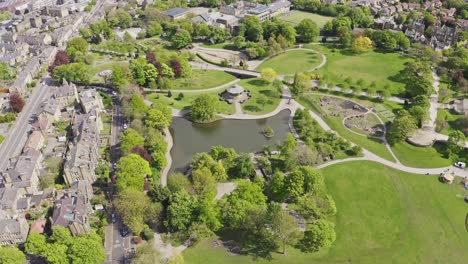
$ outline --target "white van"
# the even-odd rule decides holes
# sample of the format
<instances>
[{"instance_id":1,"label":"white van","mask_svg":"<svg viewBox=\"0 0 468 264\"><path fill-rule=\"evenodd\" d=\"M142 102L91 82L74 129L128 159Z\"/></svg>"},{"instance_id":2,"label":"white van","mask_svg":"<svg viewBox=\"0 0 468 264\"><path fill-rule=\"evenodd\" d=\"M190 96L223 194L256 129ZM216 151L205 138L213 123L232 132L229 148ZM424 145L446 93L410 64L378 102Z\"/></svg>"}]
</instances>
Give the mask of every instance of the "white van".
<instances>
[{"instance_id":1,"label":"white van","mask_svg":"<svg viewBox=\"0 0 468 264\"><path fill-rule=\"evenodd\" d=\"M456 167L462 168L462 169L466 168L466 163L462 162L457 162L453 165Z\"/></svg>"}]
</instances>

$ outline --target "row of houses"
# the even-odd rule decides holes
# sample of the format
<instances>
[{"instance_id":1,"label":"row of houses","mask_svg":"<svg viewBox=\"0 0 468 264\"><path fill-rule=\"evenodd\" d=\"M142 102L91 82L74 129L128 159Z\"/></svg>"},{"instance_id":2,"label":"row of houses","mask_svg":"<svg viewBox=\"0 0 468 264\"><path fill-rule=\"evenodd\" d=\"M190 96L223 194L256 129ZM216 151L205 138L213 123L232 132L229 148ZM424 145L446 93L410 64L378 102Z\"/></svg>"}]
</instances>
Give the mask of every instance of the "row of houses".
<instances>
[{"instance_id":1,"label":"row of houses","mask_svg":"<svg viewBox=\"0 0 468 264\"><path fill-rule=\"evenodd\" d=\"M232 32L235 32L243 18L255 16L259 18L262 22L270 19L276 16L289 12L291 6L291 2L287 0L278 0L266 5L255 2L243 1L238 1L228 5L221 5L219 11L200 14L192 18L192 23L204 22L210 25L227 29ZM185 19L189 13L188 9L180 8L173 8L166 11L165 13L169 18L171 20Z\"/></svg>"},{"instance_id":2,"label":"row of houses","mask_svg":"<svg viewBox=\"0 0 468 264\"><path fill-rule=\"evenodd\" d=\"M68 228L73 235L87 234L90 230L89 217L92 211L90 202L93 196L93 190L91 185L96 179L95 169L99 162L100 132L102 125L100 114L104 107L99 93L94 90L86 90L78 94L76 85L66 83L57 88L53 95L41 105L36 121L33 125L33 130L26 141L22 154L10 160L6 170L0 174L0 245L10 245L25 242L29 231L29 225L25 218L25 214L28 210L40 207L45 199L54 205L53 212L50 222L52 226L62 226ZM40 185L40 179L44 172L43 162L46 155L46 142L56 136L53 125L56 121L66 121L70 123L72 128L71 138L68 142L63 168L64 181L70 188L57 191L52 188L41 190ZM32 225L31 231L43 232L45 220L40 220Z\"/></svg>"}]
</instances>

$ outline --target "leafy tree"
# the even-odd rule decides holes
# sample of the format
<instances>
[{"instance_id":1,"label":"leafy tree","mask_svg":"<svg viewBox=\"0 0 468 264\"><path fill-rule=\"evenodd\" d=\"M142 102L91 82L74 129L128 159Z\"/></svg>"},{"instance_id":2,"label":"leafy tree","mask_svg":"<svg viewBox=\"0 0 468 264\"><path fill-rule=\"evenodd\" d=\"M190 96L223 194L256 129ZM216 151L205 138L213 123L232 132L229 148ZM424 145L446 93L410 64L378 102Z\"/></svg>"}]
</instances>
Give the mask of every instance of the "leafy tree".
<instances>
[{"instance_id":1,"label":"leafy tree","mask_svg":"<svg viewBox=\"0 0 468 264\"><path fill-rule=\"evenodd\" d=\"M286 197L287 193L286 184L284 173L280 172L281 171L276 171L270 181L269 186L269 190L271 194L273 194L277 201L283 201Z\"/></svg>"},{"instance_id":2,"label":"leafy tree","mask_svg":"<svg viewBox=\"0 0 468 264\"><path fill-rule=\"evenodd\" d=\"M53 74L55 67L66 64L69 64L71 61L70 57L68 55L65 51L58 51L55 56L54 62L49 66L48 71L52 74Z\"/></svg>"},{"instance_id":3,"label":"leafy tree","mask_svg":"<svg viewBox=\"0 0 468 264\"><path fill-rule=\"evenodd\" d=\"M295 170L290 173L286 179L286 186L287 192L289 196L293 201L297 201L297 200L304 192L305 177L303 173L299 170Z\"/></svg>"},{"instance_id":4,"label":"leafy tree","mask_svg":"<svg viewBox=\"0 0 468 264\"><path fill-rule=\"evenodd\" d=\"M147 86L151 85L149 84L156 81L158 77L158 71L154 65L149 63L143 66L145 67L143 67L145 82L146 86Z\"/></svg>"},{"instance_id":5,"label":"leafy tree","mask_svg":"<svg viewBox=\"0 0 468 264\"><path fill-rule=\"evenodd\" d=\"M72 61L76 61L77 57L85 55L88 51L89 47L89 45L86 40L81 37L75 37L67 42L67 46L66 51Z\"/></svg>"},{"instance_id":6,"label":"leafy tree","mask_svg":"<svg viewBox=\"0 0 468 264\"><path fill-rule=\"evenodd\" d=\"M71 63L69 64L65 64L54 68L53 76L54 80L62 84L64 80L71 82L77 82L86 84L89 83L91 76L91 71L90 66L86 65L82 63Z\"/></svg>"},{"instance_id":7,"label":"leafy tree","mask_svg":"<svg viewBox=\"0 0 468 264\"><path fill-rule=\"evenodd\" d=\"M14 77L15 74L14 73L13 68L9 66L9 65L4 62L0 62L0 80L8 81L12 81Z\"/></svg>"},{"instance_id":8,"label":"leafy tree","mask_svg":"<svg viewBox=\"0 0 468 264\"><path fill-rule=\"evenodd\" d=\"M178 78L182 76L182 68L181 64L178 60L174 59L170 61L170 66L172 69L175 78Z\"/></svg>"},{"instance_id":9,"label":"leafy tree","mask_svg":"<svg viewBox=\"0 0 468 264\"><path fill-rule=\"evenodd\" d=\"M153 37L161 34L162 30L162 28L160 24L156 22L152 21L153 22L149 22L146 28L146 33L147 37Z\"/></svg>"},{"instance_id":10,"label":"leafy tree","mask_svg":"<svg viewBox=\"0 0 468 264\"><path fill-rule=\"evenodd\" d=\"M4 246L6 247L0 247L0 263L5 264L21 264L25 262L26 261L26 257L24 253L17 248L15 247L10 247Z\"/></svg>"},{"instance_id":11,"label":"leafy tree","mask_svg":"<svg viewBox=\"0 0 468 264\"><path fill-rule=\"evenodd\" d=\"M315 195L311 193L308 193L298 198L297 206L298 206L297 212L302 216L307 219L311 219L316 220L329 216L335 215L337 211L335 203L331 196L327 195L321 196L323 195Z\"/></svg>"},{"instance_id":12,"label":"leafy tree","mask_svg":"<svg viewBox=\"0 0 468 264\"><path fill-rule=\"evenodd\" d=\"M215 231L219 230L223 225L222 224L220 220L221 212L219 206L212 200L206 199L199 202L197 210L198 215L197 220L200 222L205 224L210 230Z\"/></svg>"},{"instance_id":13,"label":"leafy tree","mask_svg":"<svg viewBox=\"0 0 468 264\"><path fill-rule=\"evenodd\" d=\"M422 107L423 106L419 106L415 105L417 106L412 106L409 110L410 115L415 119L417 123L421 124L429 118L428 110Z\"/></svg>"},{"instance_id":14,"label":"leafy tree","mask_svg":"<svg viewBox=\"0 0 468 264\"><path fill-rule=\"evenodd\" d=\"M249 211L256 208L266 207L266 196L264 195L260 186L251 182L247 180L240 180L237 187L233 192L227 196L223 197L220 204L222 215L223 222L225 226L232 227L241 227L244 220L248 214Z\"/></svg>"},{"instance_id":15,"label":"leafy tree","mask_svg":"<svg viewBox=\"0 0 468 264\"><path fill-rule=\"evenodd\" d=\"M122 66L116 65L115 64L112 68L112 75L111 79L112 83L113 84L118 87L120 87L128 82L128 80L124 70Z\"/></svg>"},{"instance_id":16,"label":"leafy tree","mask_svg":"<svg viewBox=\"0 0 468 264\"><path fill-rule=\"evenodd\" d=\"M85 236L79 236L74 238L68 250L68 255L72 263L81 264L98 264L104 262L106 258L106 256L100 240L93 239L89 237Z\"/></svg>"},{"instance_id":17,"label":"leafy tree","mask_svg":"<svg viewBox=\"0 0 468 264\"><path fill-rule=\"evenodd\" d=\"M304 232L304 238L300 242L300 247L302 251L307 252L317 252L322 248L326 248L330 246L336 239L336 234L334 230L334 224L326 220L321 219L315 222L310 228L311 229Z\"/></svg>"},{"instance_id":18,"label":"leafy tree","mask_svg":"<svg viewBox=\"0 0 468 264\"><path fill-rule=\"evenodd\" d=\"M17 93L12 93L9 98L9 102L11 107L13 111L17 113L21 112L25 104L25 102L21 95Z\"/></svg>"},{"instance_id":19,"label":"leafy tree","mask_svg":"<svg viewBox=\"0 0 468 264\"><path fill-rule=\"evenodd\" d=\"M158 181L153 181L155 182L151 182L150 188L148 192L148 196L152 199L153 202L166 202L168 199L171 193L169 189L166 187L162 186L162 184Z\"/></svg>"},{"instance_id":20,"label":"leafy tree","mask_svg":"<svg viewBox=\"0 0 468 264\"><path fill-rule=\"evenodd\" d=\"M166 224L167 228L171 231L180 231L187 230L195 216L194 217L194 212L196 208L197 201L194 197L190 196L186 190L183 189L179 191L172 194L169 199L169 205L167 208L167 219Z\"/></svg>"},{"instance_id":21,"label":"leafy tree","mask_svg":"<svg viewBox=\"0 0 468 264\"><path fill-rule=\"evenodd\" d=\"M146 212L149 208L150 204L150 199L140 190L128 189L121 192L115 200L114 205L118 213L122 218L123 222L136 234L139 234L143 229L145 220Z\"/></svg>"},{"instance_id":22,"label":"leafy tree","mask_svg":"<svg viewBox=\"0 0 468 264\"><path fill-rule=\"evenodd\" d=\"M167 144L164 138L164 137L160 131L153 128L148 128L146 131L146 135L145 142L144 146L151 152L157 152L166 153L167 149Z\"/></svg>"},{"instance_id":23,"label":"leafy tree","mask_svg":"<svg viewBox=\"0 0 468 264\"><path fill-rule=\"evenodd\" d=\"M403 141L408 137L417 129L416 120L410 115L405 111L401 111L398 115L394 120L390 126L388 130L387 137L388 141L393 144L399 142Z\"/></svg>"},{"instance_id":24,"label":"leafy tree","mask_svg":"<svg viewBox=\"0 0 468 264\"><path fill-rule=\"evenodd\" d=\"M242 248L243 250L252 254L256 257L260 257L264 258L271 259L271 252L276 251L279 247L278 240L271 231L268 227L269 222L268 219L268 211L263 207L255 207L248 210L245 218L242 224L241 230L243 230L243 239L241 242Z\"/></svg>"},{"instance_id":25,"label":"leafy tree","mask_svg":"<svg viewBox=\"0 0 468 264\"><path fill-rule=\"evenodd\" d=\"M45 247L45 251L40 254L47 260L48 263L55 264L65 264L69 263L69 258L68 260L67 252L68 248L67 245L61 244L57 244L47 243Z\"/></svg>"},{"instance_id":26,"label":"leafy tree","mask_svg":"<svg viewBox=\"0 0 468 264\"><path fill-rule=\"evenodd\" d=\"M117 165L116 176L118 177L117 186L119 191L122 191L126 189L132 189L142 191L144 186L144 177L153 175L148 162L136 154L129 154L129 155L122 157L119 161Z\"/></svg>"},{"instance_id":27,"label":"leafy tree","mask_svg":"<svg viewBox=\"0 0 468 264\"><path fill-rule=\"evenodd\" d=\"M245 153L241 154L235 159L233 167L229 170L229 174L231 177L238 178L245 178L252 177L256 174L254 165L249 154L248 153Z\"/></svg>"},{"instance_id":28,"label":"leafy tree","mask_svg":"<svg viewBox=\"0 0 468 264\"><path fill-rule=\"evenodd\" d=\"M277 73L271 68L265 68L261 70L261 78L267 82L270 83L274 81L277 77Z\"/></svg>"},{"instance_id":29,"label":"leafy tree","mask_svg":"<svg viewBox=\"0 0 468 264\"><path fill-rule=\"evenodd\" d=\"M271 210L270 216L271 220L270 229L274 236L280 243L282 246L282 254L286 254L286 245L295 245L301 237L302 233L297 229L298 224L294 217L287 212L281 209L281 206L278 204L273 204L278 208Z\"/></svg>"},{"instance_id":30,"label":"leafy tree","mask_svg":"<svg viewBox=\"0 0 468 264\"><path fill-rule=\"evenodd\" d=\"M191 35L190 34L187 30L181 29L180 28L172 37L172 44L175 48L180 49L189 45L192 41Z\"/></svg>"},{"instance_id":31,"label":"leafy tree","mask_svg":"<svg viewBox=\"0 0 468 264\"><path fill-rule=\"evenodd\" d=\"M146 160L147 162L151 164L152 160L152 158L150 154L148 152L143 146L137 145L131 149L130 153L137 154L142 158Z\"/></svg>"},{"instance_id":32,"label":"leafy tree","mask_svg":"<svg viewBox=\"0 0 468 264\"><path fill-rule=\"evenodd\" d=\"M205 167L203 168L192 171L192 175L193 187L196 194L202 199L211 200L215 197L216 193L216 182L211 172L208 168Z\"/></svg>"},{"instance_id":33,"label":"leafy tree","mask_svg":"<svg viewBox=\"0 0 468 264\"><path fill-rule=\"evenodd\" d=\"M59 226L57 226L52 228L52 234L50 237L51 242L56 243L58 243L66 245L70 245L72 241L72 237L70 232L67 228Z\"/></svg>"},{"instance_id":34,"label":"leafy tree","mask_svg":"<svg viewBox=\"0 0 468 264\"><path fill-rule=\"evenodd\" d=\"M244 18L241 23L239 31L239 35L244 37L248 40L254 42L258 42L262 39L263 35L263 29L261 25L261 22L258 17L254 16Z\"/></svg>"},{"instance_id":35,"label":"leafy tree","mask_svg":"<svg viewBox=\"0 0 468 264\"><path fill-rule=\"evenodd\" d=\"M146 81L146 77L149 76L150 72L149 71L151 70L150 68L146 68L148 71L146 74L145 70L145 65L146 67L147 63L143 58L139 58L130 61L130 68L132 75L133 79L135 83L142 86L145 85ZM157 72L156 75L157 77Z\"/></svg>"},{"instance_id":36,"label":"leafy tree","mask_svg":"<svg viewBox=\"0 0 468 264\"><path fill-rule=\"evenodd\" d=\"M158 104L151 108L147 113L146 120L145 118L145 123L149 126L155 128L162 129L171 125L172 117L171 109L161 104Z\"/></svg>"},{"instance_id":37,"label":"leafy tree","mask_svg":"<svg viewBox=\"0 0 468 264\"><path fill-rule=\"evenodd\" d=\"M130 152L134 147L139 146L143 146L144 144L144 139L142 135L132 128L127 128L122 134L120 138L121 142L121 150L124 155L130 153Z\"/></svg>"},{"instance_id":38,"label":"leafy tree","mask_svg":"<svg viewBox=\"0 0 468 264\"><path fill-rule=\"evenodd\" d=\"M107 19L110 26L115 28L116 27L126 28L130 27L132 20L132 18L129 13L124 10L120 9L115 10L109 13Z\"/></svg>"},{"instance_id":39,"label":"leafy tree","mask_svg":"<svg viewBox=\"0 0 468 264\"><path fill-rule=\"evenodd\" d=\"M168 189L172 192L177 192L183 189L184 189L190 185L190 183L186 176L180 173L175 173L173 174L172 174L168 177L167 184Z\"/></svg>"},{"instance_id":40,"label":"leafy tree","mask_svg":"<svg viewBox=\"0 0 468 264\"><path fill-rule=\"evenodd\" d=\"M403 71L403 75L405 80L406 86L406 90L411 96L424 95L429 96L433 91L431 70L428 64L423 62L415 61L407 64Z\"/></svg>"},{"instance_id":41,"label":"leafy tree","mask_svg":"<svg viewBox=\"0 0 468 264\"><path fill-rule=\"evenodd\" d=\"M162 76L173 79L175 75L171 67L164 63L162 63L161 66L161 72Z\"/></svg>"},{"instance_id":42,"label":"leafy tree","mask_svg":"<svg viewBox=\"0 0 468 264\"><path fill-rule=\"evenodd\" d=\"M464 143L465 145L466 138L462 131L458 131L451 132L448 139L447 144L447 151L449 155L453 154L457 154L461 152L464 148Z\"/></svg>"},{"instance_id":43,"label":"leafy tree","mask_svg":"<svg viewBox=\"0 0 468 264\"><path fill-rule=\"evenodd\" d=\"M25 246L25 252L28 254L39 255L46 250L46 245L47 245L45 236L39 233L35 232L31 232L28 236Z\"/></svg>"},{"instance_id":44,"label":"leafy tree","mask_svg":"<svg viewBox=\"0 0 468 264\"><path fill-rule=\"evenodd\" d=\"M304 19L296 26L296 30L299 35L302 42L311 42L313 41L319 36L320 32L318 27L316 23L311 19Z\"/></svg>"},{"instance_id":45,"label":"leafy tree","mask_svg":"<svg viewBox=\"0 0 468 264\"><path fill-rule=\"evenodd\" d=\"M303 92L307 89L311 87L310 78L310 77L305 74L295 72L294 79L292 90L293 94L297 95Z\"/></svg>"},{"instance_id":46,"label":"leafy tree","mask_svg":"<svg viewBox=\"0 0 468 264\"><path fill-rule=\"evenodd\" d=\"M145 264L149 263L156 264L161 264L166 263L162 260L161 259L160 254L158 250L153 244L154 243L143 243L137 247L136 255L132 258L132 263L137 264Z\"/></svg>"},{"instance_id":47,"label":"leafy tree","mask_svg":"<svg viewBox=\"0 0 468 264\"><path fill-rule=\"evenodd\" d=\"M359 53L367 52L373 48L373 43L371 39L367 37L358 37L353 40L352 47L351 47L354 52Z\"/></svg>"},{"instance_id":48,"label":"leafy tree","mask_svg":"<svg viewBox=\"0 0 468 264\"><path fill-rule=\"evenodd\" d=\"M192 118L193 119L197 121L208 121L214 118L215 117L216 105L216 100L213 96L206 94L202 94L194 99L192 102L191 106L191 110L190 114Z\"/></svg>"},{"instance_id":49,"label":"leafy tree","mask_svg":"<svg viewBox=\"0 0 468 264\"><path fill-rule=\"evenodd\" d=\"M148 107L145 102L143 98L138 94L137 93L133 93L129 103L132 113L133 116L141 116L147 112Z\"/></svg>"}]
</instances>

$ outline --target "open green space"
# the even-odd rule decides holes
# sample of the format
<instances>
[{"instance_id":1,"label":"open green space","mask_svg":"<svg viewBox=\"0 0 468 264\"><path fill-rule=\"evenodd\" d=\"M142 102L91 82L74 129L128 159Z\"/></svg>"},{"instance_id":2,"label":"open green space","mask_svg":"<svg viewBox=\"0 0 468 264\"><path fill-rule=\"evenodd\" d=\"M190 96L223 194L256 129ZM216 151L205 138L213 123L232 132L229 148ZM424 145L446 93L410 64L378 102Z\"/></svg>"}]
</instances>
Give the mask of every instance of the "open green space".
<instances>
[{"instance_id":1,"label":"open green space","mask_svg":"<svg viewBox=\"0 0 468 264\"><path fill-rule=\"evenodd\" d=\"M232 42L222 42L224 43L208 44L204 43L199 46L206 48L219 49L223 49L234 50L236 49Z\"/></svg>"},{"instance_id":2,"label":"open green space","mask_svg":"<svg viewBox=\"0 0 468 264\"><path fill-rule=\"evenodd\" d=\"M416 175L392 169L380 164L366 161L356 161L339 164L322 169L329 192L334 198L338 212L332 220L336 225L337 239L329 249L314 254L305 254L293 248L287 248L287 255L273 254L273 260L255 259L249 256L230 255L224 248L213 246L213 240L206 240L189 249L184 252L185 262L190 264L213 263L235 264L240 263L267 263L271 264L288 263L296 264L335 263L464 263L468 255L468 239L465 221L467 211L463 196L468 193L458 184L448 185L441 183L436 176Z\"/></svg>"},{"instance_id":3,"label":"open green space","mask_svg":"<svg viewBox=\"0 0 468 264\"><path fill-rule=\"evenodd\" d=\"M457 120L464 117L464 115L461 115L447 109L438 109L437 116L437 120L445 121L444 126L437 122L437 130L439 133L447 135L454 131L462 129L458 123L457 125Z\"/></svg>"},{"instance_id":4,"label":"open green space","mask_svg":"<svg viewBox=\"0 0 468 264\"><path fill-rule=\"evenodd\" d=\"M222 71L210 70L202 70L196 69L192 71L192 75L187 78L183 78L175 79L171 81L171 88L174 90L197 90L213 88L218 86L223 85L232 81L236 79L233 75L226 73Z\"/></svg>"},{"instance_id":5,"label":"open green space","mask_svg":"<svg viewBox=\"0 0 468 264\"><path fill-rule=\"evenodd\" d=\"M192 102L195 98L202 94L207 94L211 95L216 98L220 98L218 95L219 91L215 91L211 92L183 93L183 97L181 99L179 96L180 93L174 93L169 98L167 93L151 93L147 95L147 99L154 103L159 103L164 104L173 108L183 110L189 110ZM217 101L216 110L218 113L227 114L233 114L235 111L234 106L222 101Z\"/></svg>"},{"instance_id":6,"label":"open green space","mask_svg":"<svg viewBox=\"0 0 468 264\"><path fill-rule=\"evenodd\" d=\"M265 114L273 111L278 105L280 101L281 92L276 89L273 85L265 81L260 79L255 78L253 79L248 79L242 80L237 84L250 91L252 98L246 101L242 106L244 112L251 114Z\"/></svg>"},{"instance_id":7,"label":"open green space","mask_svg":"<svg viewBox=\"0 0 468 264\"><path fill-rule=\"evenodd\" d=\"M104 129L100 131L101 134L105 134L107 135L111 134L111 131L112 117L108 115L103 115L101 119L102 119L103 128Z\"/></svg>"},{"instance_id":8,"label":"open green space","mask_svg":"<svg viewBox=\"0 0 468 264\"><path fill-rule=\"evenodd\" d=\"M278 17L278 19L292 24L295 25L299 24L303 19L311 19L317 24L319 28L323 28L326 22L330 21L334 18L332 17L322 16L322 15L306 12L294 10L288 13Z\"/></svg>"},{"instance_id":9,"label":"open green space","mask_svg":"<svg viewBox=\"0 0 468 264\"><path fill-rule=\"evenodd\" d=\"M358 135L352 132L343 126L342 122L343 118L338 116L324 115L324 113L317 103L317 96L306 95L298 97L298 100L302 105L309 109L313 111L322 117L327 124L341 136L350 141L372 152L377 155L390 161L395 161L393 157L381 140L375 138Z\"/></svg>"},{"instance_id":10,"label":"open green space","mask_svg":"<svg viewBox=\"0 0 468 264\"><path fill-rule=\"evenodd\" d=\"M452 163L450 159L445 158L443 154L440 150L443 149L444 145L443 143L439 143L432 147L417 147L405 142L400 142L391 147L394 153L401 163L405 165L410 167L423 168L436 168L448 166Z\"/></svg>"},{"instance_id":11,"label":"open green space","mask_svg":"<svg viewBox=\"0 0 468 264\"><path fill-rule=\"evenodd\" d=\"M321 56L313 51L307 50L290 50L286 52L271 58L260 64L255 70L260 71L265 68L272 68L279 74L287 75L288 74L294 74L297 72L304 72L309 70L315 67L321 63Z\"/></svg>"},{"instance_id":12,"label":"open green space","mask_svg":"<svg viewBox=\"0 0 468 264\"><path fill-rule=\"evenodd\" d=\"M390 92L394 95L402 94L405 90L405 85L401 80L400 71L404 69L405 63L412 60L397 53L386 53L371 51L360 54L356 54L328 45L318 45L310 44L304 46L316 50L325 54L327 58L327 63L321 68L317 70L318 73L326 76L327 82L331 81L337 85L343 84L346 78L351 78L353 86L360 79L364 80L363 90L367 89L373 81L375 82L377 91L382 90L387 83L390 87Z\"/></svg>"}]
</instances>

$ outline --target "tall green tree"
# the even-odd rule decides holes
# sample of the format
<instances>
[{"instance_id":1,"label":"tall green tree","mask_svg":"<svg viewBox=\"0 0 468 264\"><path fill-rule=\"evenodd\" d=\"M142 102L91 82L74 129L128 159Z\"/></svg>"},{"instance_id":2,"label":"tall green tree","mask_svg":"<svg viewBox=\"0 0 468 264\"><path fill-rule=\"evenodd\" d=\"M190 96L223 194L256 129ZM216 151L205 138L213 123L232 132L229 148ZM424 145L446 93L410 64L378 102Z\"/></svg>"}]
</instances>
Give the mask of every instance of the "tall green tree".
<instances>
[{"instance_id":1,"label":"tall green tree","mask_svg":"<svg viewBox=\"0 0 468 264\"><path fill-rule=\"evenodd\" d=\"M114 201L114 205L118 213L122 218L123 222L135 233L133 234L139 234L144 228L146 217L146 213L150 206L150 202L149 197L144 194L142 190L127 189L121 192ZM154 216L155 218L158 216Z\"/></svg>"},{"instance_id":2,"label":"tall green tree","mask_svg":"<svg viewBox=\"0 0 468 264\"><path fill-rule=\"evenodd\" d=\"M144 144L144 139L142 135L132 128L127 128L122 134L120 138L121 144L121 150L124 155L128 154L135 146L143 146Z\"/></svg>"},{"instance_id":3,"label":"tall green tree","mask_svg":"<svg viewBox=\"0 0 468 264\"><path fill-rule=\"evenodd\" d=\"M152 172L148 162L136 154L129 154L129 155L122 157L119 161L117 165L116 175L118 179L117 184L118 190L122 191L126 189L131 189L141 191L143 191L144 183L144 178L147 176L151 176Z\"/></svg>"},{"instance_id":4,"label":"tall green tree","mask_svg":"<svg viewBox=\"0 0 468 264\"><path fill-rule=\"evenodd\" d=\"M98 264L103 262L107 259L100 240L92 239L86 236L79 236L74 238L68 250L68 255L72 263L81 264Z\"/></svg>"},{"instance_id":5,"label":"tall green tree","mask_svg":"<svg viewBox=\"0 0 468 264\"><path fill-rule=\"evenodd\" d=\"M211 172L208 168L205 167L203 168L192 171L192 175L193 187L196 194L202 199L211 200L215 197L216 193L216 182Z\"/></svg>"},{"instance_id":6,"label":"tall green tree","mask_svg":"<svg viewBox=\"0 0 468 264\"><path fill-rule=\"evenodd\" d=\"M319 36L320 32L320 31L316 23L311 19L303 19L296 27L296 32L298 33L300 37L299 36L300 41L307 43L309 42L313 42Z\"/></svg>"},{"instance_id":7,"label":"tall green tree","mask_svg":"<svg viewBox=\"0 0 468 264\"><path fill-rule=\"evenodd\" d=\"M404 141L407 137L411 136L413 132L417 129L416 121L409 113L405 111L401 111L394 120L391 124L388 129L387 136L388 141L393 144Z\"/></svg>"},{"instance_id":8,"label":"tall green tree","mask_svg":"<svg viewBox=\"0 0 468 264\"><path fill-rule=\"evenodd\" d=\"M213 96L206 94L202 94L193 100L191 106L191 110L190 115L194 120L199 121L207 121L211 120L215 117L216 105L217 101L216 100Z\"/></svg>"},{"instance_id":9,"label":"tall green tree","mask_svg":"<svg viewBox=\"0 0 468 264\"><path fill-rule=\"evenodd\" d=\"M4 246L5 247L0 247L0 263L5 264L21 264L25 262L26 261L26 257L24 253L17 248L16 247L12 247Z\"/></svg>"},{"instance_id":10,"label":"tall green tree","mask_svg":"<svg viewBox=\"0 0 468 264\"><path fill-rule=\"evenodd\" d=\"M186 190L182 189L182 190L172 194L169 200L169 205L167 208L167 219L166 224L167 228L171 231L182 231L187 230L192 222L195 216L196 217L194 213L197 205L197 202L195 198L189 194Z\"/></svg>"},{"instance_id":11,"label":"tall green tree","mask_svg":"<svg viewBox=\"0 0 468 264\"><path fill-rule=\"evenodd\" d=\"M270 209L271 213L270 214L270 229L276 239L280 242L282 249L282 254L286 254L286 245L290 245L292 246L296 244L301 238L302 233L298 229L298 223L293 216L284 210L282 210L280 204L274 204L271 206L276 206L277 208L272 210Z\"/></svg>"},{"instance_id":12,"label":"tall green tree","mask_svg":"<svg viewBox=\"0 0 468 264\"><path fill-rule=\"evenodd\" d=\"M317 252L322 248L326 248L332 245L332 244L336 239L336 234L334 228L334 224L326 220L321 219L317 221L311 226L309 230L305 231L304 237L300 242L300 249L305 252Z\"/></svg>"}]
</instances>

